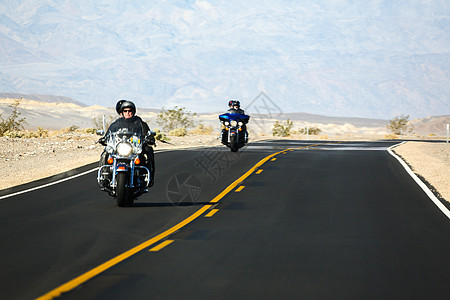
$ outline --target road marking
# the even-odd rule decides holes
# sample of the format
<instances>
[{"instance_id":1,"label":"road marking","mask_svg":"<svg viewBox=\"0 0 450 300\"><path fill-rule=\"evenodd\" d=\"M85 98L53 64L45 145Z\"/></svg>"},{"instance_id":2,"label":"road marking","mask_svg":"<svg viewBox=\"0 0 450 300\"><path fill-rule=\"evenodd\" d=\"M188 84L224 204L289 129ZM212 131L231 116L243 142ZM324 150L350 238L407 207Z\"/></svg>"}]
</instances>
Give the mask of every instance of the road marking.
<instances>
[{"instance_id":1,"label":"road marking","mask_svg":"<svg viewBox=\"0 0 450 300\"><path fill-rule=\"evenodd\" d=\"M67 292L82 284L110 268L125 260L135 254L169 236L194 220L201 215L207 210L211 208L212 205L205 205L192 215L171 228L139 245L111 259L83 274L67 282L45 294L37 298L37 300L52 299L61 295L62 293ZM267 156L261 160L249 170L231 184L223 191L213 199L209 203L216 203L248 177L267 161L283 151L280 151Z\"/></svg>"},{"instance_id":2,"label":"road marking","mask_svg":"<svg viewBox=\"0 0 450 300\"><path fill-rule=\"evenodd\" d=\"M154 252L156 252L160 250L165 247L174 242L174 240L166 240L164 241L158 245L150 249L149 251Z\"/></svg>"},{"instance_id":3,"label":"road marking","mask_svg":"<svg viewBox=\"0 0 450 300\"><path fill-rule=\"evenodd\" d=\"M75 278L67 282L45 294L35 299L37 300L52 299L60 296L61 294L69 291L77 287L110 268L129 258L133 255L145 249L158 242L179 230L197 218L212 207L212 204L204 205L204 206L193 214L173 227L135 247L113 258L98 266ZM249 170L226 188L218 195L210 201L210 203L216 203L222 199L226 195L257 170L258 170L260 166L281 153L282 153L291 149L280 151L267 156L262 159ZM300 149L304 147L300 147L295 149Z\"/></svg>"},{"instance_id":4,"label":"road marking","mask_svg":"<svg viewBox=\"0 0 450 300\"><path fill-rule=\"evenodd\" d=\"M82 176L95 171L98 171L98 167L78 174L72 176L55 181L32 188L13 193L2 196L0 196L0 200L4 199L18 195L37 190L50 186L54 185ZM168 150L163 149L161 150L155 150L155 153L162 152L172 151L172 149L168 149ZM56 175L52 175L52 176L61 175L59 174L54 174ZM66 172L73 171L71 170L70 170Z\"/></svg>"},{"instance_id":5,"label":"road marking","mask_svg":"<svg viewBox=\"0 0 450 300\"><path fill-rule=\"evenodd\" d=\"M246 186L242 186L238 187L235 191L235 192L239 192L242 191L245 187Z\"/></svg>"},{"instance_id":6,"label":"road marking","mask_svg":"<svg viewBox=\"0 0 450 300\"><path fill-rule=\"evenodd\" d=\"M257 170L255 174L259 174L262 173L263 169L259 169L258 172Z\"/></svg>"},{"instance_id":7,"label":"road marking","mask_svg":"<svg viewBox=\"0 0 450 300\"><path fill-rule=\"evenodd\" d=\"M275 158L272 158L271 161L276 161L277 160L276 156Z\"/></svg>"},{"instance_id":8,"label":"road marking","mask_svg":"<svg viewBox=\"0 0 450 300\"><path fill-rule=\"evenodd\" d=\"M209 202L212 203L216 203L237 186L254 172L262 165L283 151L278 151L280 152L277 152L267 156L261 160L249 170L239 178L236 180L231 184L223 191L213 199Z\"/></svg>"},{"instance_id":9,"label":"road marking","mask_svg":"<svg viewBox=\"0 0 450 300\"><path fill-rule=\"evenodd\" d=\"M69 281L49 292L37 298L37 300L52 299L60 296L62 293L67 292L82 284L108 269L114 266L146 248L147 248L165 238L180 229L194 220L201 215L213 205L205 205L192 215L176 225L160 234L133 248L109 260L102 264L79 276Z\"/></svg>"},{"instance_id":10,"label":"road marking","mask_svg":"<svg viewBox=\"0 0 450 300\"><path fill-rule=\"evenodd\" d=\"M209 213L204 216L207 217L211 217L216 213L217 213L219 209L212 209Z\"/></svg>"},{"instance_id":11,"label":"road marking","mask_svg":"<svg viewBox=\"0 0 450 300\"><path fill-rule=\"evenodd\" d=\"M340 151L385 151L389 148L385 147L315 147L314 150L321 150Z\"/></svg>"},{"instance_id":12,"label":"road marking","mask_svg":"<svg viewBox=\"0 0 450 300\"><path fill-rule=\"evenodd\" d=\"M76 178L98 170L98 168L83 172L57 181L46 184L32 188L14 193L6 195L0 197L0 200L18 195L36 190L44 188L50 186Z\"/></svg>"},{"instance_id":13,"label":"road marking","mask_svg":"<svg viewBox=\"0 0 450 300\"><path fill-rule=\"evenodd\" d=\"M400 162L400 163L408 173L411 176L427 195L442 212L450 219L450 212L437 198L433 193L418 177L402 159L391 150L396 147L405 143L406 142L403 142L392 146L387 149L388 153L390 154Z\"/></svg>"}]
</instances>

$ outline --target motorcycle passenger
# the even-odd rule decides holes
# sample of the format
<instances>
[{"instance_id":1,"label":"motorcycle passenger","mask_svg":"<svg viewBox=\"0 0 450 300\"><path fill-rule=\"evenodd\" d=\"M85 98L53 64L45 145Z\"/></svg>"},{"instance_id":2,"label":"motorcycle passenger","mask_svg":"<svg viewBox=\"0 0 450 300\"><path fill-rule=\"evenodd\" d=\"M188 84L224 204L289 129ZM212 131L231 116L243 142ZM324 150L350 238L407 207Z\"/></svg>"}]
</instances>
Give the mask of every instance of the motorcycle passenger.
<instances>
[{"instance_id":1,"label":"motorcycle passenger","mask_svg":"<svg viewBox=\"0 0 450 300\"><path fill-rule=\"evenodd\" d=\"M122 128L127 128L131 132L139 133L144 137L150 130L149 125L140 118L141 117L136 116L136 107L133 102L126 100L119 100L116 105L116 110L120 117L110 125L104 137L99 139L99 143L106 146L106 137L109 133L114 132ZM143 165L149 169L151 175L149 181L148 187L153 186L154 182L155 166L153 149L151 145L155 145L155 140L153 136L149 136L144 142L142 151L143 161ZM100 159L100 166L105 165L107 158L107 154L104 150Z\"/></svg>"},{"instance_id":2,"label":"motorcycle passenger","mask_svg":"<svg viewBox=\"0 0 450 300\"><path fill-rule=\"evenodd\" d=\"M245 114L244 110L240 108L240 101L236 100L230 100L228 103L229 108L227 112L229 113L238 114ZM222 135L221 133L222 139L222 144L227 145L228 138L227 133L227 132L224 126L222 124ZM245 143L249 142L248 141L248 133L246 129L246 125L245 124L241 126L245 134Z\"/></svg>"},{"instance_id":3,"label":"motorcycle passenger","mask_svg":"<svg viewBox=\"0 0 450 300\"><path fill-rule=\"evenodd\" d=\"M229 107L228 112L230 113L234 113L245 114L244 109L243 111L240 107L240 101L236 100L230 100L228 103Z\"/></svg>"}]
</instances>

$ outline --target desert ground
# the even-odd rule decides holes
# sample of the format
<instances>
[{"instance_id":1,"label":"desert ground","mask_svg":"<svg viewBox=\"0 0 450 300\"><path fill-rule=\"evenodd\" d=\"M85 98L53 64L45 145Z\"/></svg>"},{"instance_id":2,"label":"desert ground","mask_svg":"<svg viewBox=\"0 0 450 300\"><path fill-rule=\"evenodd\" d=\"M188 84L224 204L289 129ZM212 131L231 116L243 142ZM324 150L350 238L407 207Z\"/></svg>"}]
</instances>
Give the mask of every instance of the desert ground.
<instances>
[{"instance_id":1,"label":"desert ground","mask_svg":"<svg viewBox=\"0 0 450 300\"><path fill-rule=\"evenodd\" d=\"M95 142L99 139L97 135L77 132L67 132L44 138L16 138L0 137L0 167L8 176L0 176L0 190L44 178L64 172L98 161L101 152L103 147ZM393 149L412 167L414 172L426 179L440 196L448 201L450 200L450 145L444 142L409 141ZM155 149L172 149L179 148L220 146L218 135L189 135L184 137L171 137L170 144L164 143L158 141ZM272 139L273 137L261 137L257 139Z\"/></svg>"},{"instance_id":2,"label":"desert ground","mask_svg":"<svg viewBox=\"0 0 450 300\"><path fill-rule=\"evenodd\" d=\"M38 126L48 131L48 137L24 138L0 137L0 167L7 176L0 176L0 191L11 187L65 172L97 161L102 151L102 146L96 143L99 137L95 134L85 133L82 128L93 127L93 118L109 114L112 119L111 108L97 107L83 107L70 103L46 103L37 101L21 99L20 110L21 116L26 118L27 123L26 130L35 130ZM417 130L420 134L412 134L401 138L411 140L393 149L411 166L413 171L425 179L440 197L450 202L450 145L445 142L446 137L443 124L449 123L450 115L441 117L413 120ZM369 119L365 125L356 126L350 123L337 124L295 120L294 125L299 128L306 126L320 127L323 132L317 136L294 135L288 138L295 139L345 140L379 140L388 137L386 127L380 127L380 123L371 126ZM216 114L198 116L197 122L213 128L213 133L208 135L196 134L189 134L184 137L170 136L171 140L167 143L157 142L156 150L176 148L217 146L221 145L218 137L220 129ZM274 119L261 117L250 119L254 123L248 127L251 134L251 141L275 138L269 133L263 129L272 126ZM7 116L11 110L10 105L15 99L0 99L0 114ZM157 113L153 111L143 110L141 115L144 120L154 120ZM68 130L69 125L80 129L74 130ZM156 126L149 121L151 127Z\"/></svg>"}]
</instances>

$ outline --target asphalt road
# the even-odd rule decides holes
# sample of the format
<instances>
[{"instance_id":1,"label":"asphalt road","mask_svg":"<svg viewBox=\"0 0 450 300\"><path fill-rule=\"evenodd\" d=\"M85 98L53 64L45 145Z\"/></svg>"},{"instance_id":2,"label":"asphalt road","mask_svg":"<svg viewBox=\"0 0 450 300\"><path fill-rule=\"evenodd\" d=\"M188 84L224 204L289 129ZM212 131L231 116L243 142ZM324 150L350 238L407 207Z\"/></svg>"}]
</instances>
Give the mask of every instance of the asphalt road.
<instances>
[{"instance_id":1,"label":"asphalt road","mask_svg":"<svg viewBox=\"0 0 450 300\"><path fill-rule=\"evenodd\" d=\"M45 295L51 298L63 292L62 299L292 299L450 299L450 221L434 204L386 149L393 142L335 142L276 141L251 144L237 154L230 152L224 147L156 153L157 171L155 187L139 199L133 208L118 208L111 197L99 191L94 172L43 188L0 200L0 290L2 299L30 299Z\"/></svg>"}]
</instances>

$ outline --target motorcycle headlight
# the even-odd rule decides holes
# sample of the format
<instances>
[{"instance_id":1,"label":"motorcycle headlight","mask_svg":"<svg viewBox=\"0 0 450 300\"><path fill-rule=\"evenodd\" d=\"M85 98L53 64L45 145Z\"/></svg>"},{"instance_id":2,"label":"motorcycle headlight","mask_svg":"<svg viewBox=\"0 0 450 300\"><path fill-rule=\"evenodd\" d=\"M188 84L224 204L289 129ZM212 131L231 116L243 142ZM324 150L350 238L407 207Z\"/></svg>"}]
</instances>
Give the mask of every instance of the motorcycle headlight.
<instances>
[{"instance_id":1,"label":"motorcycle headlight","mask_svg":"<svg viewBox=\"0 0 450 300\"><path fill-rule=\"evenodd\" d=\"M243 122L238 122L239 127L240 126L243 126Z\"/></svg>"},{"instance_id":2,"label":"motorcycle headlight","mask_svg":"<svg viewBox=\"0 0 450 300\"><path fill-rule=\"evenodd\" d=\"M224 124L226 126L228 126L230 123L227 121L225 121Z\"/></svg>"},{"instance_id":3,"label":"motorcycle headlight","mask_svg":"<svg viewBox=\"0 0 450 300\"><path fill-rule=\"evenodd\" d=\"M132 146L128 143L119 143L117 146L117 153L122 156L129 156L132 152Z\"/></svg>"},{"instance_id":4,"label":"motorcycle headlight","mask_svg":"<svg viewBox=\"0 0 450 300\"><path fill-rule=\"evenodd\" d=\"M237 121L233 120L231 122L232 127L233 126L237 126Z\"/></svg>"}]
</instances>

